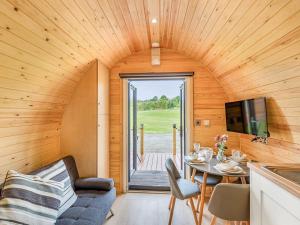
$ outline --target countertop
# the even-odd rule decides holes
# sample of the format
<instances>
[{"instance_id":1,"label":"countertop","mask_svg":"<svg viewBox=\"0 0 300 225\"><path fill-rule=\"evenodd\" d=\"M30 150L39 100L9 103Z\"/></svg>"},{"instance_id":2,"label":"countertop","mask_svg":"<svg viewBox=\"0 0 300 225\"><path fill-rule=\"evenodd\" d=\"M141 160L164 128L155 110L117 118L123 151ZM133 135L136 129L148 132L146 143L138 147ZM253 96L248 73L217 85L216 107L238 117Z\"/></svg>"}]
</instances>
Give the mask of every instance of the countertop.
<instances>
[{"instance_id":1,"label":"countertop","mask_svg":"<svg viewBox=\"0 0 300 225\"><path fill-rule=\"evenodd\" d=\"M296 168L300 168L300 165L290 164L275 164L267 163L269 164L262 163L258 163L248 162L247 165L250 169L265 177L282 188L294 195L300 198L300 185L297 184L273 172L265 168L264 167L264 166L281 167L288 167L292 168L296 166L298 167Z\"/></svg>"}]
</instances>

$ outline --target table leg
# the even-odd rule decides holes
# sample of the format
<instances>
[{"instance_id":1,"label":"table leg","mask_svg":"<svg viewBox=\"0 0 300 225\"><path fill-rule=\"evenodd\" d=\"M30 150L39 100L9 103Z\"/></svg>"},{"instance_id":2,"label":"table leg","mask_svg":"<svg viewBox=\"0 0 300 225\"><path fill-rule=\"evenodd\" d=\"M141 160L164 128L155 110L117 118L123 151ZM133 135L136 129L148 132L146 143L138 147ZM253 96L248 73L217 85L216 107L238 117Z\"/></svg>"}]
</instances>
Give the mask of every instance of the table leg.
<instances>
[{"instance_id":1,"label":"table leg","mask_svg":"<svg viewBox=\"0 0 300 225\"><path fill-rule=\"evenodd\" d=\"M224 176L224 179L225 183L230 183L229 177L228 176Z\"/></svg>"},{"instance_id":2,"label":"table leg","mask_svg":"<svg viewBox=\"0 0 300 225\"><path fill-rule=\"evenodd\" d=\"M194 176L195 178L196 172L197 170L194 168L193 167L191 178L191 180L194 184Z\"/></svg>"},{"instance_id":3,"label":"table leg","mask_svg":"<svg viewBox=\"0 0 300 225\"><path fill-rule=\"evenodd\" d=\"M203 174L203 182L201 186L201 198L200 202L199 217L199 223L197 224L201 225L202 223L203 214L205 199L205 195L206 187L207 175L208 175L205 171Z\"/></svg>"},{"instance_id":4,"label":"table leg","mask_svg":"<svg viewBox=\"0 0 300 225\"><path fill-rule=\"evenodd\" d=\"M247 184L246 179L245 177L240 177L242 184Z\"/></svg>"}]
</instances>

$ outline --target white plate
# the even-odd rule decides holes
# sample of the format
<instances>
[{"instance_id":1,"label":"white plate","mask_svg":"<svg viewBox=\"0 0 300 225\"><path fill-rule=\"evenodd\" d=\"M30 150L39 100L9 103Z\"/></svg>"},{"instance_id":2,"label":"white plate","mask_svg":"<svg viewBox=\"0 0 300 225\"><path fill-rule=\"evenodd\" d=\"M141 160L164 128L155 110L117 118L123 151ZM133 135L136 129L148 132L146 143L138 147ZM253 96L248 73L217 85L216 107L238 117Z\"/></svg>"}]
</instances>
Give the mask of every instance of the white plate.
<instances>
[{"instance_id":1,"label":"white plate","mask_svg":"<svg viewBox=\"0 0 300 225\"><path fill-rule=\"evenodd\" d=\"M241 167L237 166L236 166L230 170L225 170L227 171L220 170L217 168L216 168L219 172L223 173L232 174L243 174L244 172L244 171Z\"/></svg>"},{"instance_id":2,"label":"white plate","mask_svg":"<svg viewBox=\"0 0 300 225\"><path fill-rule=\"evenodd\" d=\"M204 163L205 161L205 159L201 157L197 159L193 159L189 156L188 155L188 160L191 164Z\"/></svg>"}]
</instances>

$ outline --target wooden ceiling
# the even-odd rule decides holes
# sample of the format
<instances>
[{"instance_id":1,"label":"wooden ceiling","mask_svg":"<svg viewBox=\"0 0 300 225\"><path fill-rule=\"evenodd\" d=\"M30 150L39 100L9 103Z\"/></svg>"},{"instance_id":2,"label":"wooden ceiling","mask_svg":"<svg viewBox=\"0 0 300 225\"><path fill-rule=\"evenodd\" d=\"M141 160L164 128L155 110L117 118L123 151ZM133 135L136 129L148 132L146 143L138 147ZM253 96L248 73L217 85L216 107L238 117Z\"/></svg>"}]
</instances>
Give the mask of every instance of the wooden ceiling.
<instances>
[{"instance_id":1,"label":"wooden ceiling","mask_svg":"<svg viewBox=\"0 0 300 225\"><path fill-rule=\"evenodd\" d=\"M67 72L80 67L95 58L99 58L103 63L110 67L122 58L142 50L149 49L152 42L159 42L161 47L174 49L199 60L217 74L221 75L235 68L245 61L255 60L253 54L262 51L272 43L281 38L290 31L296 32L299 25L299 0L86 0L25 0L1 0L0 12L1 30L1 52L10 55L21 57L27 54L36 56L45 64L52 64L55 70L61 69ZM157 24L152 23L153 18L157 19Z\"/></svg>"},{"instance_id":2,"label":"wooden ceiling","mask_svg":"<svg viewBox=\"0 0 300 225\"><path fill-rule=\"evenodd\" d=\"M123 58L150 48L153 42L159 42L161 47L171 49L195 59L209 70L218 80L231 100L261 96L267 96L269 100L270 128L272 137L300 145L300 0L0 0L0 176L7 171L6 163L16 170L20 166L32 166L24 158L48 158L44 155L55 148L59 155L59 137L60 123L65 108L78 82L92 61L97 58L110 68ZM20 158L24 159L21 163L13 164L8 159L16 161ZM290 146L277 142L277 146ZM299 152L299 145L292 150ZM158 23L151 23L155 17ZM273 147L268 152L273 153Z\"/></svg>"}]
</instances>

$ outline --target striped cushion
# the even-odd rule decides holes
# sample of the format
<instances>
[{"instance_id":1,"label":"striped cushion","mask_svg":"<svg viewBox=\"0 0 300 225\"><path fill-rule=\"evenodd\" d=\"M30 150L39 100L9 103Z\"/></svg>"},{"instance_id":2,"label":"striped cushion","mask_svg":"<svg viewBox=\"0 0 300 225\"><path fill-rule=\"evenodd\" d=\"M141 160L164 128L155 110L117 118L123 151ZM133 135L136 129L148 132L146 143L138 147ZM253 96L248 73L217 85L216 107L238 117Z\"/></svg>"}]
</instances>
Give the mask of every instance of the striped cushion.
<instances>
[{"instance_id":1,"label":"striped cushion","mask_svg":"<svg viewBox=\"0 0 300 225\"><path fill-rule=\"evenodd\" d=\"M54 224L58 216L58 211L63 194L64 188L64 184L60 182L43 179L37 176L24 175L12 170L9 170L2 191L0 203L0 224L19 224L42 225L47 225Z\"/></svg>"},{"instance_id":2,"label":"striped cushion","mask_svg":"<svg viewBox=\"0 0 300 225\"><path fill-rule=\"evenodd\" d=\"M59 210L59 215L60 215L66 210L74 204L77 199L77 196L74 191L72 187L70 179L69 174L63 161L62 159L55 164L49 168L45 169L37 174L35 174L43 178L51 180L63 182L65 186L64 193Z\"/></svg>"}]
</instances>

